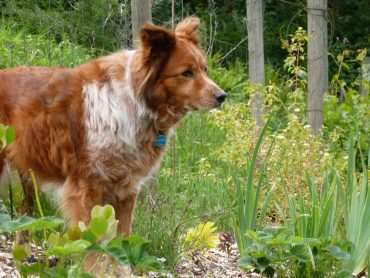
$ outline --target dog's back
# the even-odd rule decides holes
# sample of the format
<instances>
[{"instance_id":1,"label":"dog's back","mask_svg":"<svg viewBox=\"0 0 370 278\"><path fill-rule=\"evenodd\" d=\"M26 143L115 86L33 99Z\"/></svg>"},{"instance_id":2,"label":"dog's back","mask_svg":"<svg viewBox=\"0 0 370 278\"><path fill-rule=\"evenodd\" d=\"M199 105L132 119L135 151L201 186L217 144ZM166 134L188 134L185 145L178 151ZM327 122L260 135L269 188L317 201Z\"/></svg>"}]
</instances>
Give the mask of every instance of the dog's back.
<instances>
[{"instance_id":1,"label":"dog's back","mask_svg":"<svg viewBox=\"0 0 370 278\"><path fill-rule=\"evenodd\" d=\"M67 174L66 169L70 167L75 155L73 152L75 148L73 140L78 134L78 124L76 115L78 104L81 100L80 87L76 78L73 74L74 70L70 69L38 67L27 67L24 66L0 71L0 123L14 127L16 135L16 139L2 155L2 165L5 155L15 164L20 172L26 173L29 169L33 169L40 176L47 179L63 181Z\"/></svg>"}]
</instances>

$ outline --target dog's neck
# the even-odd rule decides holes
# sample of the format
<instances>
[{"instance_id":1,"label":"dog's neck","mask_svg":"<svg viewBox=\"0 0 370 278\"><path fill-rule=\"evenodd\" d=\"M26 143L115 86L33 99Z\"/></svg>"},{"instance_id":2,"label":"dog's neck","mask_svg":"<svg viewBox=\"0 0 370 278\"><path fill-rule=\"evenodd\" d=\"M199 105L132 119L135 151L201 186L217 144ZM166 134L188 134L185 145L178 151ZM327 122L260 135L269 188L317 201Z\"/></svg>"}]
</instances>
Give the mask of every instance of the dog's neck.
<instances>
[{"instance_id":1,"label":"dog's neck","mask_svg":"<svg viewBox=\"0 0 370 278\"><path fill-rule=\"evenodd\" d=\"M134 93L140 103L141 101L146 108L148 116L153 123L154 128L157 132L165 134L185 116L187 112L183 111L177 111L166 102L157 101L159 93L155 92L155 79L159 76L156 76L160 73L152 68L149 69L144 67L141 55L143 54L137 50L130 53L129 61L127 64L125 80L129 83L132 88Z\"/></svg>"}]
</instances>

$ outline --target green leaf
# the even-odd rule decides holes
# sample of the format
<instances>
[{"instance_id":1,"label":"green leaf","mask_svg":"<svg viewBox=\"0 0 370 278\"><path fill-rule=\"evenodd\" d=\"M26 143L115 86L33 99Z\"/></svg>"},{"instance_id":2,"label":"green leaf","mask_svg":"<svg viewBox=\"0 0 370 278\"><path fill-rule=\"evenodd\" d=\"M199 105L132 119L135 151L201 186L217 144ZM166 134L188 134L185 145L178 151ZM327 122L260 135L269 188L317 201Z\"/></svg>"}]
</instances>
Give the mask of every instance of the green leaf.
<instances>
[{"instance_id":1,"label":"green leaf","mask_svg":"<svg viewBox=\"0 0 370 278\"><path fill-rule=\"evenodd\" d=\"M261 257L257 258L257 264L260 268L264 268L268 267L270 263L270 259L266 256Z\"/></svg>"},{"instance_id":2,"label":"green leaf","mask_svg":"<svg viewBox=\"0 0 370 278\"><path fill-rule=\"evenodd\" d=\"M26 249L25 245L23 245L15 244L13 247L13 255L15 259L20 261L20 260L24 259L27 255Z\"/></svg>"},{"instance_id":3,"label":"green leaf","mask_svg":"<svg viewBox=\"0 0 370 278\"><path fill-rule=\"evenodd\" d=\"M22 266L24 267L23 270L26 274L26 277L30 277L32 275L38 275L44 271L45 267L42 263L38 262L33 264L32 264L28 266Z\"/></svg>"},{"instance_id":4,"label":"green leaf","mask_svg":"<svg viewBox=\"0 0 370 278\"><path fill-rule=\"evenodd\" d=\"M91 212L91 218L103 218L107 220L115 219L115 212L113 206L107 204L103 206L98 205L94 206Z\"/></svg>"},{"instance_id":5,"label":"green leaf","mask_svg":"<svg viewBox=\"0 0 370 278\"><path fill-rule=\"evenodd\" d=\"M58 226L64 223L64 220L62 219L57 218L48 216L44 217L41 217L36 219L34 223L27 226L25 226L22 228L29 230L35 230L50 229Z\"/></svg>"},{"instance_id":6,"label":"green leaf","mask_svg":"<svg viewBox=\"0 0 370 278\"><path fill-rule=\"evenodd\" d=\"M60 234L58 233L51 233L48 238L47 240L47 244L51 247L54 247L58 245L60 240Z\"/></svg>"},{"instance_id":7,"label":"green leaf","mask_svg":"<svg viewBox=\"0 0 370 278\"><path fill-rule=\"evenodd\" d=\"M312 254L310 249L308 245L306 244L293 244L290 248L290 250L291 254L301 261L306 263L311 261Z\"/></svg>"},{"instance_id":8,"label":"green leaf","mask_svg":"<svg viewBox=\"0 0 370 278\"><path fill-rule=\"evenodd\" d=\"M239 259L238 266L245 269L250 269L255 267L255 262L254 258L248 255L243 256L240 260Z\"/></svg>"},{"instance_id":9,"label":"green leaf","mask_svg":"<svg viewBox=\"0 0 370 278\"><path fill-rule=\"evenodd\" d=\"M90 223L90 229L95 236L99 238L103 236L106 232L108 227L108 222L106 219L102 218L93 218Z\"/></svg>"},{"instance_id":10,"label":"green leaf","mask_svg":"<svg viewBox=\"0 0 370 278\"><path fill-rule=\"evenodd\" d=\"M52 269L46 268L45 267L44 272L47 276L48 277L65 278L69 277L68 276L68 271L63 267L57 267Z\"/></svg>"},{"instance_id":11,"label":"green leaf","mask_svg":"<svg viewBox=\"0 0 370 278\"><path fill-rule=\"evenodd\" d=\"M122 248L117 247L113 246L108 246L106 249L106 251L111 257L115 259L120 263L128 266L129 262L128 256L126 250L125 250Z\"/></svg>"},{"instance_id":12,"label":"green leaf","mask_svg":"<svg viewBox=\"0 0 370 278\"><path fill-rule=\"evenodd\" d=\"M275 269L271 266L267 266L263 272L262 274L263 274L267 277L274 277L275 271Z\"/></svg>"},{"instance_id":13,"label":"green leaf","mask_svg":"<svg viewBox=\"0 0 370 278\"><path fill-rule=\"evenodd\" d=\"M4 223L10 221L11 221L11 219L10 215L6 214L0 214L0 223ZM0 224L0 228L1 230L1 225L3 224Z\"/></svg>"},{"instance_id":14,"label":"green leaf","mask_svg":"<svg viewBox=\"0 0 370 278\"><path fill-rule=\"evenodd\" d=\"M6 144L8 145L12 143L15 139L15 131L13 127L8 127L5 131L5 136Z\"/></svg>"},{"instance_id":15,"label":"green leaf","mask_svg":"<svg viewBox=\"0 0 370 278\"><path fill-rule=\"evenodd\" d=\"M88 241L80 239L69 243L67 243L63 246L57 246L50 249L45 252L48 255L65 256L74 253L79 253L84 252L87 248L91 246L91 243Z\"/></svg>"},{"instance_id":16,"label":"green leaf","mask_svg":"<svg viewBox=\"0 0 370 278\"><path fill-rule=\"evenodd\" d=\"M106 205L102 208L104 209L103 212L103 217L108 220L113 219L115 219L115 211L113 207L114 206L108 205Z\"/></svg>"},{"instance_id":17,"label":"green leaf","mask_svg":"<svg viewBox=\"0 0 370 278\"><path fill-rule=\"evenodd\" d=\"M96 242L97 238L94 233L90 230L85 230L87 231L82 232L82 234L81 238L88 241L92 243L92 244Z\"/></svg>"},{"instance_id":18,"label":"green leaf","mask_svg":"<svg viewBox=\"0 0 370 278\"><path fill-rule=\"evenodd\" d=\"M332 245L328 247L327 250L332 256L341 261L349 260L350 256L350 254L349 253L344 251L339 247L335 245Z\"/></svg>"},{"instance_id":19,"label":"green leaf","mask_svg":"<svg viewBox=\"0 0 370 278\"><path fill-rule=\"evenodd\" d=\"M0 232L12 232L24 230L28 228L29 226L34 224L35 223L35 219L27 216L13 220L9 220L4 222L0 224Z\"/></svg>"},{"instance_id":20,"label":"green leaf","mask_svg":"<svg viewBox=\"0 0 370 278\"><path fill-rule=\"evenodd\" d=\"M290 243L288 241L284 240L283 239L278 237L274 237L273 239L266 241L266 244L272 246L286 246Z\"/></svg>"},{"instance_id":21,"label":"green leaf","mask_svg":"<svg viewBox=\"0 0 370 278\"><path fill-rule=\"evenodd\" d=\"M82 235L81 230L78 226L74 226L76 227L72 227L67 230L67 234L69 239L71 240L75 240L80 239Z\"/></svg>"},{"instance_id":22,"label":"green leaf","mask_svg":"<svg viewBox=\"0 0 370 278\"><path fill-rule=\"evenodd\" d=\"M145 255L141 257L136 267L136 268L141 269L143 269L151 271L158 272L162 270L162 264L158 261L156 257L145 254Z\"/></svg>"}]
</instances>

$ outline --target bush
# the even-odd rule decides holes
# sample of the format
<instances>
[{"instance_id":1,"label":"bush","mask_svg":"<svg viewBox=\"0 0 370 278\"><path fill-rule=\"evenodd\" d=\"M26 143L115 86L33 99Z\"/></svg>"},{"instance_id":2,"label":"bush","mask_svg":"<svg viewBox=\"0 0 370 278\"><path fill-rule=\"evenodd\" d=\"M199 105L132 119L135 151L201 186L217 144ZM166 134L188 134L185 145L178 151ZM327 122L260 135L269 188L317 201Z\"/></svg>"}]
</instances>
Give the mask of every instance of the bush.
<instances>
[{"instance_id":1,"label":"bush","mask_svg":"<svg viewBox=\"0 0 370 278\"><path fill-rule=\"evenodd\" d=\"M94 54L93 50L88 51L81 47L72 43L67 39L57 43L54 39L47 38L42 35L31 35L24 32L17 32L12 29L1 27L0 30L0 68L14 67L15 66L21 65L56 66L75 66L80 64L91 58Z\"/></svg>"}]
</instances>

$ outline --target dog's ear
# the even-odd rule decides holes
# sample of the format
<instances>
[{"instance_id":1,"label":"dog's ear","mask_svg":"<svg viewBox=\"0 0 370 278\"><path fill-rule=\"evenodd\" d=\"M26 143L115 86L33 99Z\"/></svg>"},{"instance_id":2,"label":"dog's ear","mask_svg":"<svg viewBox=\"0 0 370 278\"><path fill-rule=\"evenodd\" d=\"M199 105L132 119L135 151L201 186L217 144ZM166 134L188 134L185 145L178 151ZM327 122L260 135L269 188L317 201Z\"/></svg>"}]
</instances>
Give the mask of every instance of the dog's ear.
<instances>
[{"instance_id":1,"label":"dog's ear","mask_svg":"<svg viewBox=\"0 0 370 278\"><path fill-rule=\"evenodd\" d=\"M175 32L177 36L184 37L198 45L200 40L199 33L200 22L199 18L195 17L187 17L179 23L178 24L175 30Z\"/></svg>"},{"instance_id":2,"label":"dog's ear","mask_svg":"<svg viewBox=\"0 0 370 278\"><path fill-rule=\"evenodd\" d=\"M174 47L176 39L174 32L155 25L146 25L141 29L140 34L141 49L145 57L146 63L157 65L164 61L169 55L172 48Z\"/></svg>"}]
</instances>

